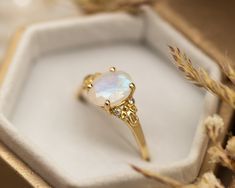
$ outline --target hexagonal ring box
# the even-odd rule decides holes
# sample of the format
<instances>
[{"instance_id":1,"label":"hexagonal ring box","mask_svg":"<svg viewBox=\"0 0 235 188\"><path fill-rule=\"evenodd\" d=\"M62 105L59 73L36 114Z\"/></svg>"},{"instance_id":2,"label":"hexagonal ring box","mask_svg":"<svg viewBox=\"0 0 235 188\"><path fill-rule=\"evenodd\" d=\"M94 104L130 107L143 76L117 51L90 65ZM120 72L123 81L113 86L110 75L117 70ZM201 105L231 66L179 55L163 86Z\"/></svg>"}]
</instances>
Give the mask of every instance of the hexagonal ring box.
<instances>
[{"instance_id":1,"label":"hexagonal ring box","mask_svg":"<svg viewBox=\"0 0 235 188\"><path fill-rule=\"evenodd\" d=\"M206 68L214 79L220 80L220 72L214 62L154 12L148 8L144 8L143 14L139 16L133 16L123 13L110 13L32 25L24 32L2 83L0 95L0 136L3 142L10 148L27 164L50 184L56 187L141 187L145 186L156 187L156 183L149 180L132 170L129 164L134 164L141 167L171 176L181 181L188 182L196 179L207 145L208 139L204 132L203 121L208 115L216 112L218 101L216 97L188 83L172 64L169 53L168 45L176 46L185 51L195 64ZM99 109L84 104L77 100L76 93L85 75L95 72L105 72L112 66L129 73L136 84L135 98L138 112L150 151L152 161L148 162L141 160L134 140L127 126Z\"/></svg>"}]
</instances>

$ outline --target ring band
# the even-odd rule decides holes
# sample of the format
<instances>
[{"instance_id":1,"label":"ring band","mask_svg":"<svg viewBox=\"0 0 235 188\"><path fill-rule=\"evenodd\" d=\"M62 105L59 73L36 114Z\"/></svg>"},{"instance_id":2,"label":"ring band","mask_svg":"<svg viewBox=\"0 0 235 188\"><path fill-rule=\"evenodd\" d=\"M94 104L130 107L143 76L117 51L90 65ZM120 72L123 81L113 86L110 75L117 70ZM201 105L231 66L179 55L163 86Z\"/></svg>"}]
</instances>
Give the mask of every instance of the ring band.
<instances>
[{"instance_id":1,"label":"ring band","mask_svg":"<svg viewBox=\"0 0 235 188\"><path fill-rule=\"evenodd\" d=\"M82 84L81 88L79 89L78 98L84 101L88 101L91 103L101 107L108 113L117 117L127 124L131 130L139 147L141 155L143 159L149 161L150 157L144 135L139 119L137 115L137 108L134 100L133 95L135 91L135 84L131 80L130 76L126 73L122 71L116 71L115 67L111 67L109 71L103 74L99 73L91 74L85 77Z\"/></svg>"}]
</instances>

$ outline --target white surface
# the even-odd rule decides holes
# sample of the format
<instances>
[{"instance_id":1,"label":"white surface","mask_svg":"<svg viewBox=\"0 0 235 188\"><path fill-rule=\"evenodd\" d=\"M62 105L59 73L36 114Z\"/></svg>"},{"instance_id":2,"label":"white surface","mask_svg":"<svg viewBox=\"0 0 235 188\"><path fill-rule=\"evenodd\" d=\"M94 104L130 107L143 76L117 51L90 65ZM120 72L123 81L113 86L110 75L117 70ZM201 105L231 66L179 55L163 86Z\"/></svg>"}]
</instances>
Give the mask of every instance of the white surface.
<instances>
[{"instance_id":1,"label":"white surface","mask_svg":"<svg viewBox=\"0 0 235 188\"><path fill-rule=\"evenodd\" d=\"M35 170L56 187L74 186L79 187L128 187L133 186L142 188L144 183L150 187L157 185L147 181L144 177L136 174L128 165L130 163L168 174L182 181L192 181L197 175L206 146L207 140L203 130L202 121L207 115L216 111L217 99L207 93L205 94L184 80L182 76L170 62L165 51L165 45L173 43L186 50L195 62L203 63L216 79L220 77L217 67L213 66L213 62L157 16L147 10L147 15L143 16L144 24L138 19L122 14L104 15L88 18L41 25L31 28L24 36L2 88L0 99L0 106L3 112L1 119L0 133L3 141L19 155ZM135 97L138 108L138 112L151 153L151 162L147 163L141 160L134 141L129 129L124 124L109 116L104 112L91 106L82 104L76 100L76 92L84 76L89 73L106 71L110 66L115 66L120 70L128 72L132 77L137 87ZM144 44L145 38L155 50ZM156 36L152 33L156 32Z\"/></svg>"},{"instance_id":2,"label":"white surface","mask_svg":"<svg viewBox=\"0 0 235 188\"><path fill-rule=\"evenodd\" d=\"M132 136L127 127L121 122L112 121L103 111L99 113L90 106L84 105L76 100L75 94L84 76L93 70L96 71L106 71L111 66L115 65L118 69L127 71L131 74L136 84L137 88L135 96L137 105L139 109L139 114L151 153L152 164L164 165L173 163L186 158L190 150L199 118L202 112L202 107L204 100L202 93L184 80L172 65L146 48L137 44L122 44L116 45L115 44L106 46L92 47L85 49L78 49L48 56L39 59L32 69L26 83L18 102L12 121L15 126L25 135L31 139L41 147L51 157L69 173L74 176L77 180L109 175L121 171L130 170L127 164L131 162L135 164L142 163L138 152L136 151L135 142L130 142L128 138ZM84 173L80 169L94 169Z\"/></svg>"}]
</instances>

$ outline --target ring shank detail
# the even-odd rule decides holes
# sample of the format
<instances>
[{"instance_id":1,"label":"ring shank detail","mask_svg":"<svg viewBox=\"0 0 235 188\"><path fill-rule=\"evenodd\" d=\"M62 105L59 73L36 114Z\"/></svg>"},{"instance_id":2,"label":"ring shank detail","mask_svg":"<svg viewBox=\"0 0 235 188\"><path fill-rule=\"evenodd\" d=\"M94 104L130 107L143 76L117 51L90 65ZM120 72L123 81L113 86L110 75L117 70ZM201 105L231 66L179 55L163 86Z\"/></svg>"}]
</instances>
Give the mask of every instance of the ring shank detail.
<instances>
[{"instance_id":1,"label":"ring shank detail","mask_svg":"<svg viewBox=\"0 0 235 188\"><path fill-rule=\"evenodd\" d=\"M143 131L139 122L134 126L131 126L130 128L135 138L137 143L138 143L140 149L141 155L144 160L149 161L150 159L149 153L145 139L143 132Z\"/></svg>"},{"instance_id":2,"label":"ring shank detail","mask_svg":"<svg viewBox=\"0 0 235 188\"><path fill-rule=\"evenodd\" d=\"M147 146L142 128L138 117L136 113L137 113L137 108L135 104L134 100L131 95L131 98L125 101L121 105L116 107L111 110L111 114L112 114L116 116L127 124L127 125L131 130L139 147L141 155L144 160L149 161L150 159L149 152ZM119 110L116 109L120 109L119 113L115 113Z\"/></svg>"}]
</instances>

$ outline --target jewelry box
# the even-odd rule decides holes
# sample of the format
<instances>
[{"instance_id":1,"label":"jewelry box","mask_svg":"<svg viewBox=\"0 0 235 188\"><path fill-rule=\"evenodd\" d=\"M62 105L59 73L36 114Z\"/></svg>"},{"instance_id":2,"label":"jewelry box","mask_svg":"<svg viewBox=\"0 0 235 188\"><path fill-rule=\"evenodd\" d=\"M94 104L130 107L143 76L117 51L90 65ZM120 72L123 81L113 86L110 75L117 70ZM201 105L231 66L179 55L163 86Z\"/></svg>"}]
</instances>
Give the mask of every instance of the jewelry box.
<instances>
[{"instance_id":1,"label":"jewelry box","mask_svg":"<svg viewBox=\"0 0 235 188\"><path fill-rule=\"evenodd\" d=\"M186 81L180 73L174 66L167 45L176 46L185 52L197 66L203 66L215 80L221 80L220 72L215 62L149 8L145 7L141 16L133 16L123 13L105 13L97 15L52 22L36 24L29 27L22 33L15 52L11 59L5 62L1 75L0 107L1 111L0 122L0 136L2 140L8 147L37 173L51 185L57 187L141 187L145 186L156 187L156 183L135 172L129 165L132 164L173 177L183 182L191 182L197 177L207 147L208 139L205 133L203 123L204 119L217 111L218 99L209 93L199 89ZM144 162L139 156L135 143L129 130L120 122L100 111L78 101L76 97L76 93L85 75L93 71L103 72L113 65L119 70L123 70L131 74L136 86L135 98L138 112L149 148L151 157L151 162Z\"/></svg>"}]
</instances>

